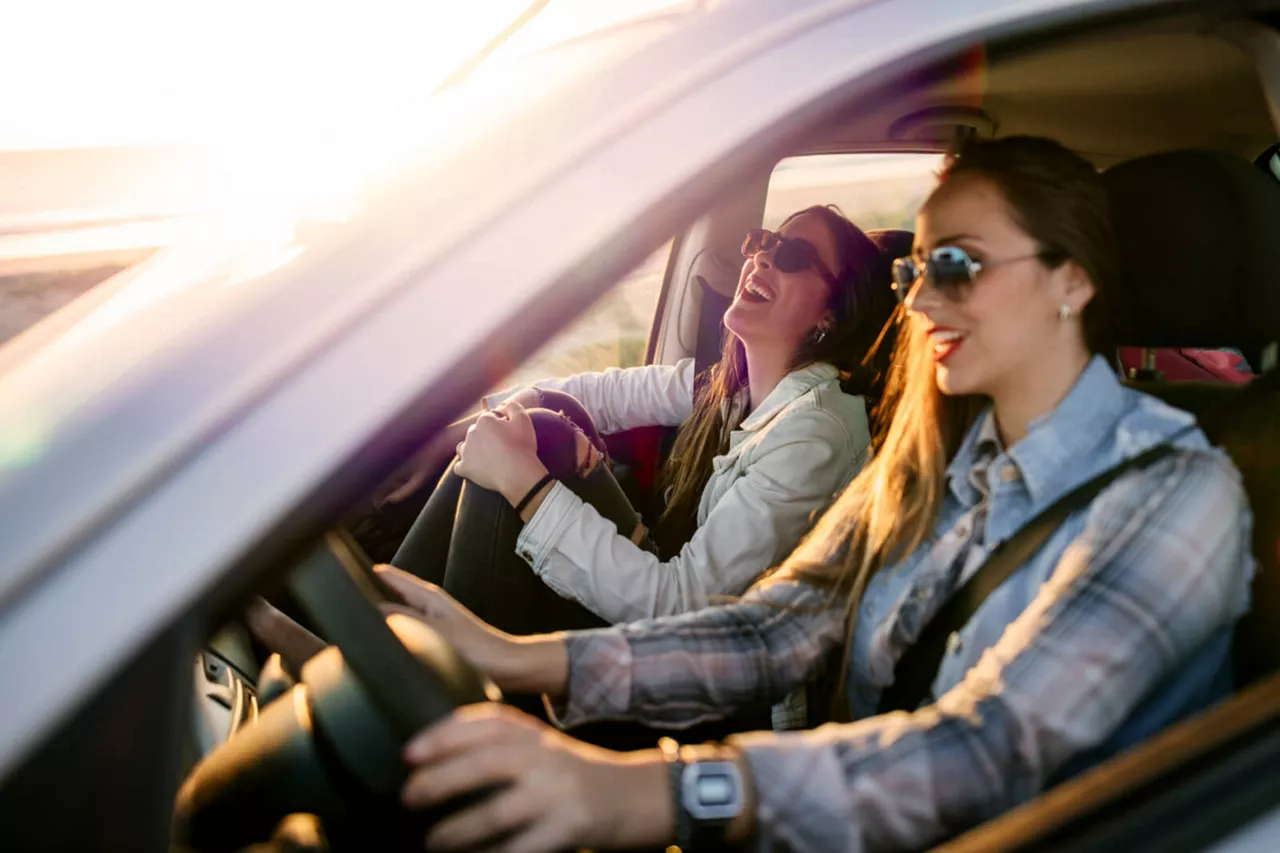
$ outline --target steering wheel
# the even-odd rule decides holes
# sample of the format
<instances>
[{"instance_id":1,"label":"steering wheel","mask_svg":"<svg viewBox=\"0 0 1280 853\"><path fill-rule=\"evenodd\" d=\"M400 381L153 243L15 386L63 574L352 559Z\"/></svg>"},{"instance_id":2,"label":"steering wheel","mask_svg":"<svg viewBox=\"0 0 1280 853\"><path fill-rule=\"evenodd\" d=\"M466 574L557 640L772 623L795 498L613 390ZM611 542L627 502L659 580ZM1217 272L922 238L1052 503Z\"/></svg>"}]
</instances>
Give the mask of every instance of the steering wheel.
<instances>
[{"instance_id":1,"label":"steering wheel","mask_svg":"<svg viewBox=\"0 0 1280 853\"><path fill-rule=\"evenodd\" d=\"M268 839L286 815L314 814L323 825L330 849L420 850L426 829L457 803L432 812L409 812L399 804L399 791L409 772L400 752L409 737L463 705L501 698L497 688L469 665L431 628L412 618L397 615L385 618L376 605L378 584L359 546L341 534L329 533L322 546L303 563L289 583L294 596L333 644L304 665L299 683L264 709L257 720L204 758L191 773L178 793L172 841L197 853L228 853Z\"/></svg>"}]
</instances>

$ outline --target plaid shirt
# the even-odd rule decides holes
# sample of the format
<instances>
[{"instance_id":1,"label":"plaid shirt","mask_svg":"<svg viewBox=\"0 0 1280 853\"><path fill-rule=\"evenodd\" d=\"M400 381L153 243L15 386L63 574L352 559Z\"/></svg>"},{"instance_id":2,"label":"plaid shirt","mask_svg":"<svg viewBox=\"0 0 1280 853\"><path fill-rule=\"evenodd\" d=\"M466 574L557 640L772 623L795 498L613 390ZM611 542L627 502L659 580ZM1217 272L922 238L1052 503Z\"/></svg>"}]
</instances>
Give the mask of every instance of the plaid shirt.
<instances>
[{"instance_id":1,"label":"plaid shirt","mask_svg":"<svg viewBox=\"0 0 1280 853\"><path fill-rule=\"evenodd\" d=\"M935 702L914 712L873 716L899 656L991 547L1076 485L1184 429L1189 416L1121 386L1103 361L1095 360L1061 404L1009 451L982 445L994 434L989 413L978 420L949 469L950 490L933 537L903 562L876 575L862 600L850 654L849 705L857 722L792 733L761 733L734 738L751 767L757 795L756 827L760 847L814 851L863 851L921 847L1002 812L1062 778L1210 703L1228 690L1230 627L1247 608L1254 563L1249 551L1251 516L1235 467L1196 430L1176 440L1180 451L1144 470L1126 473L1061 528L1042 550L992 594L951 644L934 683ZM636 719L676 728L711 719L766 699L776 701L811 678L846 640L842 607L814 588L787 577L785 571L757 585L736 604L568 636L570 675L566 704L555 709L563 726L598 719ZM973 487L975 466L987 489Z\"/></svg>"}]
</instances>

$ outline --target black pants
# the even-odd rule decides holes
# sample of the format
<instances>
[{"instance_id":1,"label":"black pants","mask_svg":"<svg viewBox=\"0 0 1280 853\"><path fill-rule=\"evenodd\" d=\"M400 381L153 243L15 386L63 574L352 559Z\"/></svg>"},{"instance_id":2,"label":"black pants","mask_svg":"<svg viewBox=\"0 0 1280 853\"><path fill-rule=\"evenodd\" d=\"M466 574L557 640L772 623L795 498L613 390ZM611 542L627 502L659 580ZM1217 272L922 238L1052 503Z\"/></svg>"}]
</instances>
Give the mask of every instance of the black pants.
<instances>
[{"instance_id":1,"label":"black pants","mask_svg":"<svg viewBox=\"0 0 1280 853\"><path fill-rule=\"evenodd\" d=\"M516 541L524 523L502 495L467 482L455 473L451 463L391 562L395 566L437 584L484 621L504 631L519 635L602 627L609 623L579 604L564 598L546 586L516 552ZM529 410L537 438L539 459L553 476L617 527L619 534L630 537L640 519L604 460L586 473L580 473L577 445L579 431L603 454L605 446L588 414L572 396L554 391L543 391L544 408ZM646 535L643 546L653 550Z\"/></svg>"},{"instance_id":2,"label":"black pants","mask_svg":"<svg viewBox=\"0 0 1280 853\"><path fill-rule=\"evenodd\" d=\"M578 603L561 597L545 584L516 552L516 542L523 524L513 507L498 493L476 486L455 474L451 463L391 562L395 566L437 584L484 621L504 631L518 635L607 627L609 623ZM538 439L538 456L550 473L617 527L620 535L630 536L640 519L604 460L586 475L580 474L576 446L579 429L603 454L606 447L588 413L574 397L559 392L543 391L544 409L529 410ZM614 749L639 749L653 746L662 734L667 733L686 743L720 739L730 732L770 727L767 706L733 719L674 732L662 732L637 723L596 722L573 729L575 737ZM509 702L530 713L546 718L540 696L507 696ZM657 553L647 534L640 546Z\"/></svg>"}]
</instances>

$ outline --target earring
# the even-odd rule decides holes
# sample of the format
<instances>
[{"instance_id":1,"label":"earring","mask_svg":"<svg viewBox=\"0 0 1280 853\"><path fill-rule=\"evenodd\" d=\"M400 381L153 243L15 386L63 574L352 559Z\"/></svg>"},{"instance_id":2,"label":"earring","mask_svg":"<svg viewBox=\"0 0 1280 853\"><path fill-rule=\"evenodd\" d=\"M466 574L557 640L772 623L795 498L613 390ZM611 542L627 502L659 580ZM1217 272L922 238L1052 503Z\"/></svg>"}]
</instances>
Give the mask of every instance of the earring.
<instances>
[{"instance_id":1,"label":"earring","mask_svg":"<svg viewBox=\"0 0 1280 853\"><path fill-rule=\"evenodd\" d=\"M818 327L813 335L813 341L814 345L819 345L825 338L828 331L824 328Z\"/></svg>"},{"instance_id":2,"label":"earring","mask_svg":"<svg viewBox=\"0 0 1280 853\"><path fill-rule=\"evenodd\" d=\"M1060 306L1058 310L1058 316L1060 321L1066 321L1072 316L1073 310L1070 305L1064 302Z\"/></svg>"}]
</instances>

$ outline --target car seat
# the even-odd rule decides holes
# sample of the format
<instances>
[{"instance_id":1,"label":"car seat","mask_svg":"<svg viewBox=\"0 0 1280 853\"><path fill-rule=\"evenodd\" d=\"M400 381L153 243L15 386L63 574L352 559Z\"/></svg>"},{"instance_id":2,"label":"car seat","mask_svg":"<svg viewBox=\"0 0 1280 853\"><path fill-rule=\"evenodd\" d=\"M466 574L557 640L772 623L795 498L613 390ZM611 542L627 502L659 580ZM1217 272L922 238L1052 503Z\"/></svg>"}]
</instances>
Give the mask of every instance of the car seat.
<instances>
[{"instance_id":1,"label":"car seat","mask_svg":"<svg viewBox=\"0 0 1280 853\"><path fill-rule=\"evenodd\" d=\"M1235 674L1239 688L1280 666L1280 394L1275 378L1276 343L1280 333L1280 188L1248 162L1216 151L1177 151L1138 158L1110 168L1102 177L1110 197L1120 257L1123 286L1110 305L1119 344L1142 347L1229 347L1241 350L1256 370L1269 373L1247 385L1145 378L1128 384L1196 414L1210 440L1228 452L1240 470L1254 514L1253 546L1258 562L1251 610L1236 630Z\"/></svg>"}]
</instances>

